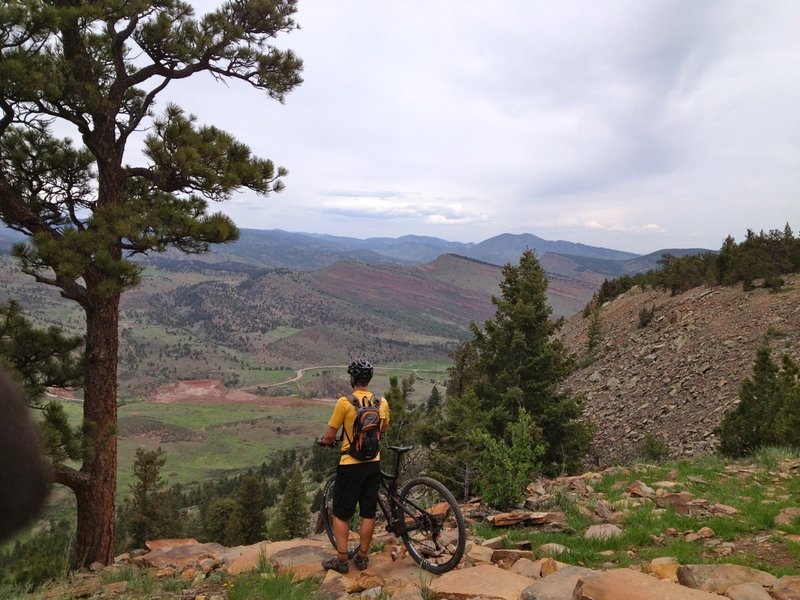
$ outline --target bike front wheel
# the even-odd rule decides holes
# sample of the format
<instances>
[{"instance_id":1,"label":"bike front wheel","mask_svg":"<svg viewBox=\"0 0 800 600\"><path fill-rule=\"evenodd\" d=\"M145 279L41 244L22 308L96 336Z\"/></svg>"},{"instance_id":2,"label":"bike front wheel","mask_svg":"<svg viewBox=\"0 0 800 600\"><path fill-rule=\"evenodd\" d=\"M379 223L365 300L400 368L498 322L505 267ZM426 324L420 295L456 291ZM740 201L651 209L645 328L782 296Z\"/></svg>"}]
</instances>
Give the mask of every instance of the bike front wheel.
<instances>
[{"instance_id":1,"label":"bike front wheel","mask_svg":"<svg viewBox=\"0 0 800 600\"><path fill-rule=\"evenodd\" d=\"M321 510L321 516L325 529L328 538L335 549L337 548L335 533L333 527L333 500L336 478L334 476L327 482L323 491ZM351 559L357 554L359 547L359 538L349 533L348 538L348 555ZM354 523L350 523L350 530L352 530ZM355 525L357 530L357 522Z\"/></svg>"},{"instance_id":2,"label":"bike front wheel","mask_svg":"<svg viewBox=\"0 0 800 600\"><path fill-rule=\"evenodd\" d=\"M409 553L422 569L435 574L444 573L454 568L459 562L464 554L466 542L466 530L464 518L456 501L451 492L439 481L426 477L419 477L408 481L400 491L398 511L402 513L398 515L401 521L400 535Z\"/></svg>"}]
</instances>

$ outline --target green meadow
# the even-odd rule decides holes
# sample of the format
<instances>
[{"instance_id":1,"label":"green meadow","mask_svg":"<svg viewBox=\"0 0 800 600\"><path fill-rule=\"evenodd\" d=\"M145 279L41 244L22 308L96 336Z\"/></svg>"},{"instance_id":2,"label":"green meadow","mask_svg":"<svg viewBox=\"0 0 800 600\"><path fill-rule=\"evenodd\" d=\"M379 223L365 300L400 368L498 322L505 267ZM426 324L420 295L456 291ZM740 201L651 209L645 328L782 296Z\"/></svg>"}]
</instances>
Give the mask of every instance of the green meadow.
<instances>
[{"instance_id":1,"label":"green meadow","mask_svg":"<svg viewBox=\"0 0 800 600\"><path fill-rule=\"evenodd\" d=\"M192 484L239 472L272 460L281 450L310 446L314 438L322 433L331 409L325 403L305 402L298 406L227 404L162 404L136 402L120 406L118 417L119 442L118 455L118 497L124 497L132 480L132 468L137 448L154 449L161 447L166 453L166 463L163 473L169 484ZM80 402L64 402L73 423L80 423L82 408Z\"/></svg>"}]
</instances>

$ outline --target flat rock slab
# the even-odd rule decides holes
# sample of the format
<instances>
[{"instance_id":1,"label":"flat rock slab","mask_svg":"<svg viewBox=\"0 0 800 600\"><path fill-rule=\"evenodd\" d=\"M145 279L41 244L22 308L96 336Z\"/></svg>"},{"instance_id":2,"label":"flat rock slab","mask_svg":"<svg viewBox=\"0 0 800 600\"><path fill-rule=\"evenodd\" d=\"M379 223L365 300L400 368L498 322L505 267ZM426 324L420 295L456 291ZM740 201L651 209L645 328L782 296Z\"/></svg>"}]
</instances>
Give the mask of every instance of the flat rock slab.
<instances>
[{"instance_id":1,"label":"flat rock slab","mask_svg":"<svg viewBox=\"0 0 800 600\"><path fill-rule=\"evenodd\" d=\"M399 585L409 581L420 587L427 586L435 579L440 576L423 571L419 566L411 557L407 555L396 560L392 560L390 553L386 552L375 553L370 555L370 562L367 571L371 571L383 578L387 585Z\"/></svg>"},{"instance_id":2,"label":"flat rock slab","mask_svg":"<svg viewBox=\"0 0 800 600\"><path fill-rule=\"evenodd\" d=\"M727 589L725 595L731 600L773 600L773 597L768 593L764 587L757 583L753 582L748 582L731 586Z\"/></svg>"},{"instance_id":3,"label":"flat rock slab","mask_svg":"<svg viewBox=\"0 0 800 600\"><path fill-rule=\"evenodd\" d=\"M578 582L582 577L586 577L594 574L595 572L589 569L574 566L570 566L559 570L533 583L523 590L521 594L521 600L572 600L572 594Z\"/></svg>"},{"instance_id":4,"label":"flat rock slab","mask_svg":"<svg viewBox=\"0 0 800 600\"><path fill-rule=\"evenodd\" d=\"M284 551L299 548L313 548L327 550L326 557L333 555L333 550L329 544L320 541L308 539L294 539L278 542L262 542L246 546L241 546L233 548L224 553L223 561L229 564L228 569L229 574L237 574L252 570L258 566L262 558L271 560L274 555Z\"/></svg>"},{"instance_id":5,"label":"flat rock slab","mask_svg":"<svg viewBox=\"0 0 800 600\"><path fill-rule=\"evenodd\" d=\"M150 551L167 549L175 547L200 544L195 538L177 538L175 539L167 539L151 540L145 541L145 545Z\"/></svg>"},{"instance_id":6,"label":"flat rock slab","mask_svg":"<svg viewBox=\"0 0 800 600\"><path fill-rule=\"evenodd\" d=\"M206 543L200 544L195 541L195 543L179 546L166 546L152 551L142 556L142 559L151 565L158 568L163 568L169 566L174 566L177 568L182 568L189 564L210 556L215 558L221 555L228 548L216 543Z\"/></svg>"},{"instance_id":7,"label":"flat rock slab","mask_svg":"<svg viewBox=\"0 0 800 600\"><path fill-rule=\"evenodd\" d=\"M297 565L304 564L310 562L319 562L334 555L330 549L309 545L302 545L277 551L270 555L269 559L280 568L291 568Z\"/></svg>"},{"instance_id":8,"label":"flat rock slab","mask_svg":"<svg viewBox=\"0 0 800 600\"><path fill-rule=\"evenodd\" d=\"M573 595L569 600L721 600L719 595L685 587L671 582L661 580L646 574L628 569L616 569L610 571L593 574L579 580L575 588Z\"/></svg>"},{"instance_id":9,"label":"flat rock slab","mask_svg":"<svg viewBox=\"0 0 800 600\"><path fill-rule=\"evenodd\" d=\"M457 569L444 574L430 584L430 588L438 600L467 600L478 598L485 600L519 600L522 591L531 584L532 579L511 572L492 565L480 565L475 567L463 569Z\"/></svg>"},{"instance_id":10,"label":"flat rock slab","mask_svg":"<svg viewBox=\"0 0 800 600\"><path fill-rule=\"evenodd\" d=\"M695 589L722 594L731 586L743 583L754 582L766 587L772 587L778 579L771 574L760 570L740 565L730 564L695 564L693 565L682 565L677 570L678 581L683 585Z\"/></svg>"},{"instance_id":11,"label":"flat rock slab","mask_svg":"<svg viewBox=\"0 0 800 600\"><path fill-rule=\"evenodd\" d=\"M775 600L800 600L800 576L786 576L779 578L773 587L772 591L772 595Z\"/></svg>"}]
</instances>

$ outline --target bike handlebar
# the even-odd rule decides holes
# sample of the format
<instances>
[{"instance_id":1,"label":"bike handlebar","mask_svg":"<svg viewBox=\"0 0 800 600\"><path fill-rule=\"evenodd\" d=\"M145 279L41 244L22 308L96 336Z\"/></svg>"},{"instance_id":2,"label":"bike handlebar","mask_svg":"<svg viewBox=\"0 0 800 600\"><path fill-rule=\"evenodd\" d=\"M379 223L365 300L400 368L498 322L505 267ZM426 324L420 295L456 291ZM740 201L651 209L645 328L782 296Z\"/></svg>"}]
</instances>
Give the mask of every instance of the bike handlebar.
<instances>
[{"instance_id":1,"label":"bike handlebar","mask_svg":"<svg viewBox=\"0 0 800 600\"><path fill-rule=\"evenodd\" d=\"M324 447L332 448L336 446L336 441L330 443L326 443L320 438L316 438L315 441L316 445Z\"/></svg>"}]
</instances>

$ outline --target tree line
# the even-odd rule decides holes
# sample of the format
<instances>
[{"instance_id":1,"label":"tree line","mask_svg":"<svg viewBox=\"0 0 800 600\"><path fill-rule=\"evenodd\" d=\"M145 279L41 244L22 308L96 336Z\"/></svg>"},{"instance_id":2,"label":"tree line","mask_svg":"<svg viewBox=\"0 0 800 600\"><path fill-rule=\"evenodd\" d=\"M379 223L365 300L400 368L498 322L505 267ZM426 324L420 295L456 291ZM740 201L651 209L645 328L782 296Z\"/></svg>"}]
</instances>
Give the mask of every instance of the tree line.
<instances>
[{"instance_id":1,"label":"tree line","mask_svg":"<svg viewBox=\"0 0 800 600\"><path fill-rule=\"evenodd\" d=\"M795 237L788 222L783 230L773 229L766 233L762 230L757 234L748 228L744 239L738 244L732 236L727 236L718 252L708 252L680 257L664 254L658 262L660 268L633 275L626 275L610 280L605 280L583 313L588 316L593 305L600 305L611 300L635 286L649 287L668 291L674 295L702 285L730 285L741 284L745 290L752 290L756 280L763 280L763 286L778 291L784 284L782 275L800 271L800 237Z\"/></svg>"}]
</instances>

